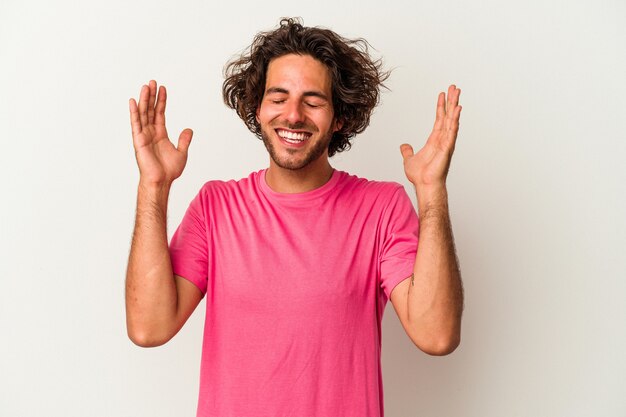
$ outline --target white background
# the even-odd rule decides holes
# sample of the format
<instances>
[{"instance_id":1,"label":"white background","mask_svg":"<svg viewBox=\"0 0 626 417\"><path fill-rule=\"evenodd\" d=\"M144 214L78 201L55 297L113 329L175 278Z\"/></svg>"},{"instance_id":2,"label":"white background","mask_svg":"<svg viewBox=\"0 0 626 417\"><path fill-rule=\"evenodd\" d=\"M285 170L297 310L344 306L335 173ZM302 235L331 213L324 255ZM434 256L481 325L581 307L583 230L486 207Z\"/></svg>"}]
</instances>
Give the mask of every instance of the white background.
<instances>
[{"instance_id":1,"label":"white background","mask_svg":"<svg viewBox=\"0 0 626 417\"><path fill-rule=\"evenodd\" d=\"M451 213L466 292L462 345L449 357L430 357L417 350L404 333L390 303L384 319L383 363L387 417L422 416L626 416L626 290L625 107L626 79L626 4L622 1L398 1L234 2L184 1L101 2L1 0L0 7L0 172L2 183L0 211L0 416L194 416L196 408L204 301L181 332L166 346L154 349L137 348L125 337L124 276L134 217L135 193L138 179L128 119L128 102L151 77L168 87L168 128L174 140L185 126L195 130L187 169L172 191L169 216L171 234L191 199L206 180L240 178L269 164L265 150L220 99L223 63L249 44L256 31L274 28L281 16L303 16L305 24L326 26L345 36L366 38L394 71L369 129L355 140L353 150L330 160L335 167L371 179L399 181L413 194L403 172L398 145L407 141L420 148L432 127L437 93L454 82L463 90L461 129L449 179Z\"/></svg>"}]
</instances>

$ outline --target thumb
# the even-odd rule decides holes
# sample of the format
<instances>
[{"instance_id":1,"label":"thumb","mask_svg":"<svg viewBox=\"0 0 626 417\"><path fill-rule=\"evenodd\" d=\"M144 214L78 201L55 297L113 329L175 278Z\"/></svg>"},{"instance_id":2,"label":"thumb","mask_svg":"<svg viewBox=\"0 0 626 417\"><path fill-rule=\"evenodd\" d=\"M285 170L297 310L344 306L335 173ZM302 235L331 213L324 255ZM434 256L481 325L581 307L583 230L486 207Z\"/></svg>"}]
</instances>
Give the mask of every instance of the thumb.
<instances>
[{"instance_id":1,"label":"thumb","mask_svg":"<svg viewBox=\"0 0 626 417\"><path fill-rule=\"evenodd\" d=\"M400 149L403 159L405 159L414 155L414 153L413 149L411 145L405 143L400 146Z\"/></svg>"},{"instance_id":2,"label":"thumb","mask_svg":"<svg viewBox=\"0 0 626 417\"><path fill-rule=\"evenodd\" d=\"M193 133L192 129L187 128L182 131L179 137L178 141L177 150L181 151L182 152L186 155L192 139Z\"/></svg>"}]
</instances>

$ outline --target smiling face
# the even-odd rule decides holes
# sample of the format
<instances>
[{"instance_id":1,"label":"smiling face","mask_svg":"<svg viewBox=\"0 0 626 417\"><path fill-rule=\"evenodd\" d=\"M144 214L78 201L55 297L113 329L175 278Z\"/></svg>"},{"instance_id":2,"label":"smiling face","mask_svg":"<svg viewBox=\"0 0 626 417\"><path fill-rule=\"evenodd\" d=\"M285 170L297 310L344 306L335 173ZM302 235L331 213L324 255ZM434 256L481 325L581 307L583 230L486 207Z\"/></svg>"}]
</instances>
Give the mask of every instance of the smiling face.
<instances>
[{"instance_id":1,"label":"smiling face","mask_svg":"<svg viewBox=\"0 0 626 417\"><path fill-rule=\"evenodd\" d=\"M257 119L261 127L263 141L271 157L270 163L285 169L294 170L321 167L328 163L328 146L333 134L341 127L334 119L332 101L331 76L325 65L308 55L289 54L273 59L268 66L264 96L257 112Z\"/></svg>"}]
</instances>

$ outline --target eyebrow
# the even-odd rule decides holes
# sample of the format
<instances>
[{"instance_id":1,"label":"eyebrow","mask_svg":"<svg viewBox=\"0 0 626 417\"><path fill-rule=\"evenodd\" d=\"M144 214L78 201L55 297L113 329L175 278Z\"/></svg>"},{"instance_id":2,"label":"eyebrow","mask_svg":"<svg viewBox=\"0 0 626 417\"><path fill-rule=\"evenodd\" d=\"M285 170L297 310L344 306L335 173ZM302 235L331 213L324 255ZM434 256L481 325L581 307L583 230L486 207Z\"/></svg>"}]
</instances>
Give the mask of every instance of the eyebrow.
<instances>
[{"instance_id":1,"label":"eyebrow","mask_svg":"<svg viewBox=\"0 0 626 417\"><path fill-rule=\"evenodd\" d=\"M322 92L316 91L305 91L302 96L309 97L317 97L324 100L328 101L328 97L324 94ZM289 94L289 91L283 88L279 87L269 87L265 92L265 94L270 94L274 93L283 94Z\"/></svg>"}]
</instances>

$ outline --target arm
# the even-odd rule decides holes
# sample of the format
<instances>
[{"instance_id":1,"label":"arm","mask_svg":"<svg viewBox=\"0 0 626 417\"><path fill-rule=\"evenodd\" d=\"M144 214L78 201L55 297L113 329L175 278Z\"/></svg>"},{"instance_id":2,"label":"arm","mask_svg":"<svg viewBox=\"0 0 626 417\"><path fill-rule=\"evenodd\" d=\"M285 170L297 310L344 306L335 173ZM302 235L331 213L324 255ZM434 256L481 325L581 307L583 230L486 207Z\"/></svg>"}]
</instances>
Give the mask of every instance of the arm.
<instances>
[{"instance_id":1,"label":"arm","mask_svg":"<svg viewBox=\"0 0 626 417\"><path fill-rule=\"evenodd\" d=\"M143 85L138 106L132 98L129 103L134 147L140 174L137 201L136 219L126 277L126 315L128 335L135 344L146 347L161 345L173 337L180 329L202 298L202 294L194 285L183 278L173 275L167 242L166 219L168 197L172 182L181 175L186 163L188 149L192 136L191 130L187 129L181 133L177 149L168 139L165 122L166 89L161 85L156 101L156 82L151 81L147 87Z\"/></svg>"},{"instance_id":2,"label":"arm","mask_svg":"<svg viewBox=\"0 0 626 417\"><path fill-rule=\"evenodd\" d=\"M461 321L463 306L463 290L458 262L456 257L448 207L448 197L445 182L456 139L461 108L458 104L460 90L451 85L448 91L448 101L445 107L445 93L440 93L437 105L437 115L434 128L426 144L418 153L414 154L411 146L406 144L400 146L404 161L405 173L416 189L420 219L419 244L412 277L398 284L391 294L391 300L405 330L414 343L422 350L433 355L444 355L452 352L460 344Z\"/></svg>"}]
</instances>

